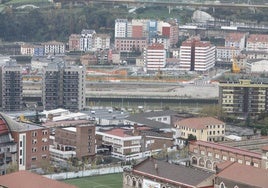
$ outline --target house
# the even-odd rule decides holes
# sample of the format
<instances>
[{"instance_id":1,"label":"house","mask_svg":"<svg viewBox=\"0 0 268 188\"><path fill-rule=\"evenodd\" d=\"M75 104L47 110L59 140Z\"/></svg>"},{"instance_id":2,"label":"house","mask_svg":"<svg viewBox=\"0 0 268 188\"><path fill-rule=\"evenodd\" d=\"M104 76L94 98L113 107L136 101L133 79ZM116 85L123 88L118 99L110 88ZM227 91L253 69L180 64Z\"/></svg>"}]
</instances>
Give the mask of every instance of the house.
<instances>
[{"instance_id":1,"label":"house","mask_svg":"<svg viewBox=\"0 0 268 188\"><path fill-rule=\"evenodd\" d=\"M67 184L59 181L54 180L44 177L40 175L35 174L28 171L20 171L2 176L0 176L0 187L9 188L20 188L24 187L31 188L56 188L76 188L76 186Z\"/></svg>"},{"instance_id":2,"label":"house","mask_svg":"<svg viewBox=\"0 0 268 188\"><path fill-rule=\"evenodd\" d=\"M178 165L167 163L169 162L157 160L151 157L149 157L140 163L134 166L133 169L125 169L123 175L123 188L130 188L139 187L148 188L152 187L157 188L179 188L177 187L186 188L213 188L213 177L214 177L213 173L198 169L199 168L194 168L187 166Z\"/></svg>"},{"instance_id":3,"label":"house","mask_svg":"<svg viewBox=\"0 0 268 188\"><path fill-rule=\"evenodd\" d=\"M225 123L213 117L195 117L191 118L188 118L180 120L175 123L175 127L179 130L181 134L181 138L186 139L188 139L189 135L191 135L195 136L197 140L208 141L222 141L224 140L225 132Z\"/></svg>"}]
</instances>

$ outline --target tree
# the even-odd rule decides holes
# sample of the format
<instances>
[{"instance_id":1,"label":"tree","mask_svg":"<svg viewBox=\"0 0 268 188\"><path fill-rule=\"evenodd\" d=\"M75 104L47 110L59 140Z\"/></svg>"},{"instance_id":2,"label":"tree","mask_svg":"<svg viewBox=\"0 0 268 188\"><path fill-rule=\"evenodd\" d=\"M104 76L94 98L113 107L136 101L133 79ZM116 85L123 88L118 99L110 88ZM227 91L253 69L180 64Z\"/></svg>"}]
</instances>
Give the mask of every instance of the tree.
<instances>
[{"instance_id":1,"label":"tree","mask_svg":"<svg viewBox=\"0 0 268 188\"><path fill-rule=\"evenodd\" d=\"M261 136L267 136L268 135L267 128L263 127L261 130L261 134L260 132Z\"/></svg>"}]
</instances>

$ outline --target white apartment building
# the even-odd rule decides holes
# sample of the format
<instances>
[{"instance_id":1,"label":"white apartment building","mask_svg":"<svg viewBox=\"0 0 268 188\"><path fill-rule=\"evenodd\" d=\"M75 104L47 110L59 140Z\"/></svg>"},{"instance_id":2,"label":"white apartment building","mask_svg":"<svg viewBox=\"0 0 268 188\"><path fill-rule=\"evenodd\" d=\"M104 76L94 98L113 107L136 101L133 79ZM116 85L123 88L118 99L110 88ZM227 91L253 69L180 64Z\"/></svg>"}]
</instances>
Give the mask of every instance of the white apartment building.
<instances>
[{"instance_id":1,"label":"white apartment building","mask_svg":"<svg viewBox=\"0 0 268 188\"><path fill-rule=\"evenodd\" d=\"M146 65L147 70L158 70L164 68L165 68L166 64L166 51L163 44L155 43L147 47L144 51L144 61Z\"/></svg>"},{"instance_id":2,"label":"white apartment building","mask_svg":"<svg viewBox=\"0 0 268 188\"><path fill-rule=\"evenodd\" d=\"M46 55L50 55L63 54L65 53L65 44L61 42L53 41L49 42L43 44L44 46L44 50Z\"/></svg>"},{"instance_id":3,"label":"white apartment building","mask_svg":"<svg viewBox=\"0 0 268 188\"><path fill-rule=\"evenodd\" d=\"M217 46L216 49L216 59L220 61L230 62L233 58L238 56L239 54L240 56L241 50L239 48L235 48L222 46Z\"/></svg>"},{"instance_id":4,"label":"white apartment building","mask_svg":"<svg viewBox=\"0 0 268 188\"><path fill-rule=\"evenodd\" d=\"M127 19L116 19L115 22L115 38L119 37L122 38L128 37L127 36L128 21Z\"/></svg>"},{"instance_id":5,"label":"white apartment building","mask_svg":"<svg viewBox=\"0 0 268 188\"><path fill-rule=\"evenodd\" d=\"M203 72L208 70L213 67L214 67L215 63L215 46L212 46L210 42L205 41L201 41L198 39L189 39L191 40L184 41L181 46L180 51L180 69L186 71L201 71Z\"/></svg>"},{"instance_id":6,"label":"white apartment building","mask_svg":"<svg viewBox=\"0 0 268 188\"><path fill-rule=\"evenodd\" d=\"M25 44L23 45L21 45L21 55L24 55L33 56L34 52L34 46L33 45Z\"/></svg>"},{"instance_id":7,"label":"white apartment building","mask_svg":"<svg viewBox=\"0 0 268 188\"><path fill-rule=\"evenodd\" d=\"M124 159L130 159L136 156L133 154L137 154L141 153L141 142L142 136L131 135L131 130L130 129L130 133L127 133L125 129L117 128L104 132L96 131L96 136L100 139L102 143L100 144L107 146L111 146L112 151L111 152L112 156L117 158ZM138 154L137 158L141 157Z\"/></svg>"},{"instance_id":8,"label":"white apartment building","mask_svg":"<svg viewBox=\"0 0 268 188\"><path fill-rule=\"evenodd\" d=\"M80 50L83 51L93 51L94 45L94 41L96 33L95 30L82 30L80 38Z\"/></svg>"},{"instance_id":9,"label":"white apartment building","mask_svg":"<svg viewBox=\"0 0 268 188\"><path fill-rule=\"evenodd\" d=\"M94 49L98 50L105 49L109 49L110 47L110 39L111 37L109 35L105 34L96 34L94 42Z\"/></svg>"},{"instance_id":10,"label":"white apartment building","mask_svg":"<svg viewBox=\"0 0 268 188\"><path fill-rule=\"evenodd\" d=\"M248 38L246 44L246 50L249 51L263 51L267 52L268 50L268 35L258 34L250 34Z\"/></svg>"}]
</instances>

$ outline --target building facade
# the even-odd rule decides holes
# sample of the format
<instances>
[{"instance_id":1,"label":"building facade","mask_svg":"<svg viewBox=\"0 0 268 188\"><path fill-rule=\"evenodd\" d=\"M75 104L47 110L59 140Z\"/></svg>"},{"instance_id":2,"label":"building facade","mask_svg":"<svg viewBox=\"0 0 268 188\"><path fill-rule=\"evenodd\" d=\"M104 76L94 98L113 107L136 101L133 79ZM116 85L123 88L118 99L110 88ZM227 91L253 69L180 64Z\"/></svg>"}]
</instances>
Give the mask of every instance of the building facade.
<instances>
[{"instance_id":1,"label":"building facade","mask_svg":"<svg viewBox=\"0 0 268 188\"><path fill-rule=\"evenodd\" d=\"M79 51L80 49L80 35L78 34L71 34L69 37L69 51Z\"/></svg>"},{"instance_id":2,"label":"building facade","mask_svg":"<svg viewBox=\"0 0 268 188\"><path fill-rule=\"evenodd\" d=\"M80 40L80 50L83 51L94 51L94 42L96 33L95 30L83 30L81 31Z\"/></svg>"},{"instance_id":3,"label":"building facade","mask_svg":"<svg viewBox=\"0 0 268 188\"><path fill-rule=\"evenodd\" d=\"M189 147L189 151L191 158L191 165L195 166L209 170L216 171L216 166L220 163L226 161L234 162L238 162L240 164L257 167L258 168L262 168L262 158L260 153L258 153L246 150L215 143L202 141L191 141L188 147Z\"/></svg>"},{"instance_id":4,"label":"building facade","mask_svg":"<svg viewBox=\"0 0 268 188\"><path fill-rule=\"evenodd\" d=\"M51 157L55 160L57 161L62 160L66 160L71 157L76 157L80 160L89 158L95 156L95 125L90 122L86 121L83 124L82 122L74 127L58 128L56 128L55 135L55 143L51 150ZM68 155L68 153L74 154L72 155ZM73 151L74 152L69 152L69 151Z\"/></svg>"},{"instance_id":5,"label":"building facade","mask_svg":"<svg viewBox=\"0 0 268 188\"><path fill-rule=\"evenodd\" d=\"M147 70L157 70L165 68L166 64L166 51L163 44L155 43L151 45L149 45L146 49L145 47L144 54L144 61L146 65Z\"/></svg>"},{"instance_id":6,"label":"building facade","mask_svg":"<svg viewBox=\"0 0 268 188\"><path fill-rule=\"evenodd\" d=\"M228 82L220 83L219 88L219 101L221 108L225 113L238 115L239 116L245 117L249 115L253 115L253 116L267 111L268 107L266 103L267 103L268 96L267 91L268 85L265 83L260 82L256 83L255 83L250 80L246 80L240 79L240 80L233 82Z\"/></svg>"},{"instance_id":7,"label":"building facade","mask_svg":"<svg viewBox=\"0 0 268 188\"><path fill-rule=\"evenodd\" d=\"M44 51L45 55L63 55L65 52L65 44L61 42L53 41L49 42L47 42L43 44L44 48Z\"/></svg>"},{"instance_id":8,"label":"building facade","mask_svg":"<svg viewBox=\"0 0 268 188\"><path fill-rule=\"evenodd\" d=\"M198 39L193 38L183 42L180 49L180 64L179 66L181 70L190 71L199 71L204 72L214 67L215 63L215 46L211 45L211 43L206 41L201 41Z\"/></svg>"},{"instance_id":9,"label":"building facade","mask_svg":"<svg viewBox=\"0 0 268 188\"><path fill-rule=\"evenodd\" d=\"M84 67L67 66L65 67L64 63L60 63L56 64L49 64L45 70L43 76L43 89L42 93L43 97L43 105L46 110L50 110L62 107L73 111L80 110L85 108L85 74L86 72Z\"/></svg>"},{"instance_id":10,"label":"building facade","mask_svg":"<svg viewBox=\"0 0 268 188\"><path fill-rule=\"evenodd\" d=\"M3 111L20 111L23 109L22 96L22 77L21 79L22 74L22 70L21 66L16 63L16 61L10 60L7 63L1 67L0 71L0 89L1 99L0 101L2 108Z\"/></svg>"},{"instance_id":11,"label":"building facade","mask_svg":"<svg viewBox=\"0 0 268 188\"><path fill-rule=\"evenodd\" d=\"M267 52L268 50L268 35L260 34L250 34L247 39L246 44L246 50L249 51L262 51Z\"/></svg>"},{"instance_id":12,"label":"building facade","mask_svg":"<svg viewBox=\"0 0 268 188\"><path fill-rule=\"evenodd\" d=\"M213 117L201 117L199 118L188 118L180 120L175 123L175 127L180 130L179 131L181 135L181 138L186 139L184 140L188 139L189 135L191 135L195 136L197 140L208 141L224 141L225 133L225 123Z\"/></svg>"},{"instance_id":13,"label":"building facade","mask_svg":"<svg viewBox=\"0 0 268 188\"><path fill-rule=\"evenodd\" d=\"M115 41L115 46L116 50L120 51L121 52L131 52L136 51L143 52L144 48L148 47L147 46L147 42L146 38L116 38Z\"/></svg>"}]
</instances>

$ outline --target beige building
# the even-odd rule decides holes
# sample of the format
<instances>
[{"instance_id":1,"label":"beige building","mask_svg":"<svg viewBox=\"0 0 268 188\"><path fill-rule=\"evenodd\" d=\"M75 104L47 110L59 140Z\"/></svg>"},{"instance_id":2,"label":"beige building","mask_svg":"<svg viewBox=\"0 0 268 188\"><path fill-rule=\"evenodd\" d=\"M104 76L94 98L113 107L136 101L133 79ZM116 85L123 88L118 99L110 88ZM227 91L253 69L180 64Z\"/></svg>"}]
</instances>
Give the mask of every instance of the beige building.
<instances>
[{"instance_id":1,"label":"beige building","mask_svg":"<svg viewBox=\"0 0 268 188\"><path fill-rule=\"evenodd\" d=\"M199 117L197 118L189 118L177 121L175 124L175 127L178 128L181 134L181 138L186 139L191 135L195 136L197 140L208 141L222 141L224 140L225 132L225 123L215 118L211 117Z\"/></svg>"}]
</instances>

